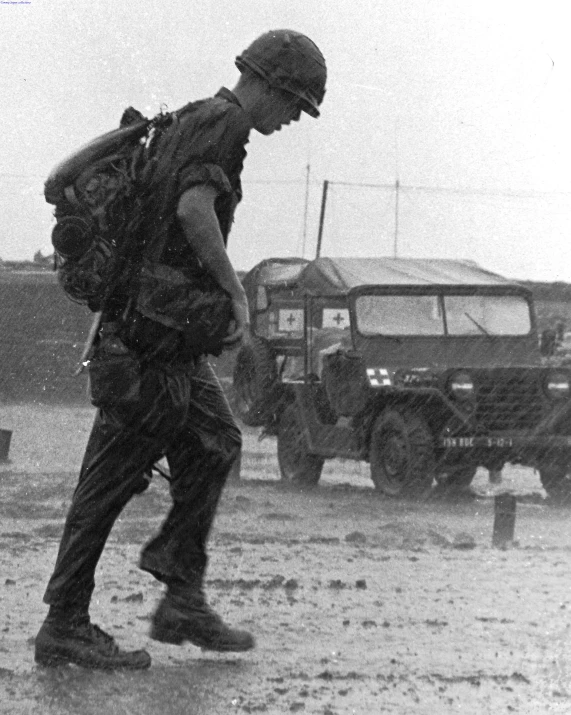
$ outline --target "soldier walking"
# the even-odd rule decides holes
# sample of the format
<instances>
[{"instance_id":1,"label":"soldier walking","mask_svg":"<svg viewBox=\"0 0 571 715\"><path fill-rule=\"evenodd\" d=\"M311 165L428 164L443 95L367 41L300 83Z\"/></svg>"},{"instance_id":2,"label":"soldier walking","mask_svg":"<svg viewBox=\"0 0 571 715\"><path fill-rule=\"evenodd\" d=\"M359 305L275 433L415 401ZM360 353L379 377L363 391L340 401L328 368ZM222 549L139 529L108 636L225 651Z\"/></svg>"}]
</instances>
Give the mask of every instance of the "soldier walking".
<instances>
[{"instance_id":1,"label":"soldier walking","mask_svg":"<svg viewBox=\"0 0 571 715\"><path fill-rule=\"evenodd\" d=\"M151 639L178 645L187 642L214 651L245 651L255 646L252 634L231 628L209 607L203 589L207 558L207 540L224 484L241 445L241 436L220 386L204 353L187 348L183 334L129 308L127 297L119 289L105 305L101 333L95 343L95 356L106 365L104 346L110 335L138 357L140 372L140 396L128 406L98 409L63 534L55 567L43 598L50 610L35 640L35 660L44 667L68 663L99 669L148 669L151 656L144 650L124 651L99 627L90 622L89 607L95 584L94 572L114 522L130 499L145 487L145 475L163 455L170 465L172 506L158 534L145 545L139 565L165 585L165 594L152 618ZM198 265L230 296L232 319L222 347L232 347L247 337L249 318L246 294L227 256L226 245L234 211L242 195L240 178L251 128L266 136L299 119L302 111L316 118L325 92L326 70L322 53L308 37L290 30L276 30L261 35L235 60L241 77L232 91L222 88L214 97L189 104L176 112L179 128L160 161L170 161L165 174L169 176L148 229L154 231L158 225L164 237L160 263L175 269Z\"/></svg>"}]
</instances>

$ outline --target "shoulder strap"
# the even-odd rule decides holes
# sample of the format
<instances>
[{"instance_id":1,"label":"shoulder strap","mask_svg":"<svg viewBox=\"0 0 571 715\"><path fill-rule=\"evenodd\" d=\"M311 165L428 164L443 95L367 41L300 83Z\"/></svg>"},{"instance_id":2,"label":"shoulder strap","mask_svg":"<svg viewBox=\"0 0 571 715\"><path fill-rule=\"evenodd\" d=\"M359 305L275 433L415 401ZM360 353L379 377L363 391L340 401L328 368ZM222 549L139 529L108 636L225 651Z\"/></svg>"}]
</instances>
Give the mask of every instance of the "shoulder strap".
<instances>
[{"instance_id":1,"label":"shoulder strap","mask_svg":"<svg viewBox=\"0 0 571 715\"><path fill-rule=\"evenodd\" d=\"M169 223L161 210L169 196L173 191L178 179L177 172L172 169L180 135L180 120L177 113L172 113L169 124L163 132L155 139L157 143L154 148L151 142L150 151L151 156L145 170L145 174L142 178L143 192L141 208L144 212L144 205L152 201L157 209L154 216L150 217L149 236L144 248L144 258L153 262L158 262L164 251L168 237Z\"/></svg>"}]
</instances>

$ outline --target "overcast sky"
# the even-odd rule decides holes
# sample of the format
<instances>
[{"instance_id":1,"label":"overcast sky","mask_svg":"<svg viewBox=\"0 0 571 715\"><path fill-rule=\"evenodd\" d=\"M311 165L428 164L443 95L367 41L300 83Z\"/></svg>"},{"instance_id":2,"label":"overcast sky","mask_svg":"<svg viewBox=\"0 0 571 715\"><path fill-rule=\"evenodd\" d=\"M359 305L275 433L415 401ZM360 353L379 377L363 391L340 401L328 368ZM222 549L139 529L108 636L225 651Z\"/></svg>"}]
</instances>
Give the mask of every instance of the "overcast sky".
<instances>
[{"instance_id":1,"label":"overcast sky","mask_svg":"<svg viewBox=\"0 0 571 715\"><path fill-rule=\"evenodd\" d=\"M401 256L469 258L510 277L571 281L571 105L568 100L571 80L570 2L510 0L176 0L30 0L29 5L0 3L0 89L3 139L0 143L0 258L28 259L39 249L50 254L51 209L42 199L42 183L53 166L81 144L116 125L125 106L133 105L151 117L165 103L171 110L238 80L233 58L263 31L284 26L311 35L328 60L329 81L319 121L304 115L300 123L266 138L252 132L243 178L245 193L231 238L230 255L237 268L246 268L271 255L314 255L323 180L330 180L322 254L329 255L392 255L395 249L395 179L401 181L396 249Z\"/></svg>"}]
</instances>

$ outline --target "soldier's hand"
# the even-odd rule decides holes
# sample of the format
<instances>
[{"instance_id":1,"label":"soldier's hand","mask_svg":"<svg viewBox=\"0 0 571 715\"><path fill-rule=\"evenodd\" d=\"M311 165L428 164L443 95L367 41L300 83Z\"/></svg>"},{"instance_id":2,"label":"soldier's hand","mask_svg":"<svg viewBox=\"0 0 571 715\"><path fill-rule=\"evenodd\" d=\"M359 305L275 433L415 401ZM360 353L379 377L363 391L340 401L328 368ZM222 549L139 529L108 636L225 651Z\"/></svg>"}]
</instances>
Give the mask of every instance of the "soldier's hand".
<instances>
[{"instance_id":1,"label":"soldier's hand","mask_svg":"<svg viewBox=\"0 0 571 715\"><path fill-rule=\"evenodd\" d=\"M244 342L248 341L249 337L249 314L248 303L245 294L232 300L233 318L230 322L229 333L223 340L224 346L228 349L233 348Z\"/></svg>"}]
</instances>

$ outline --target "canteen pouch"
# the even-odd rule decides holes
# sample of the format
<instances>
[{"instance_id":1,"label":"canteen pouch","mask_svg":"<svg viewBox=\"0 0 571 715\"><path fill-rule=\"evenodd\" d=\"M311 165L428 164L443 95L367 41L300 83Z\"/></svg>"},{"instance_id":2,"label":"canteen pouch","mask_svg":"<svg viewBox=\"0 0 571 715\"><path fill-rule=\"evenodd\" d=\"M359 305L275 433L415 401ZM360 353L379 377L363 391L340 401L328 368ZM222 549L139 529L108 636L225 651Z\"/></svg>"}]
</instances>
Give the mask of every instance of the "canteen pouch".
<instances>
[{"instance_id":1,"label":"canteen pouch","mask_svg":"<svg viewBox=\"0 0 571 715\"><path fill-rule=\"evenodd\" d=\"M91 401L95 407L107 409L126 407L130 407L139 403L141 390L141 374L140 363L136 355L126 347L120 338L115 335L105 335L105 323L102 329L103 336L95 349L88 366Z\"/></svg>"}]
</instances>

